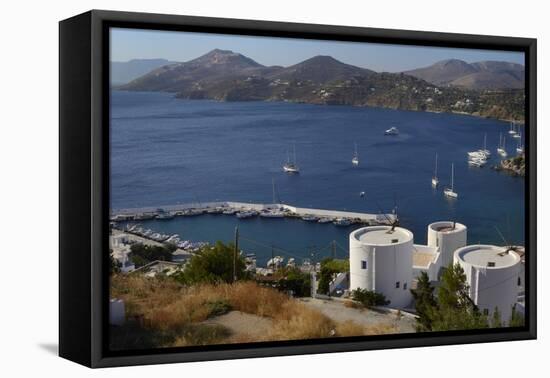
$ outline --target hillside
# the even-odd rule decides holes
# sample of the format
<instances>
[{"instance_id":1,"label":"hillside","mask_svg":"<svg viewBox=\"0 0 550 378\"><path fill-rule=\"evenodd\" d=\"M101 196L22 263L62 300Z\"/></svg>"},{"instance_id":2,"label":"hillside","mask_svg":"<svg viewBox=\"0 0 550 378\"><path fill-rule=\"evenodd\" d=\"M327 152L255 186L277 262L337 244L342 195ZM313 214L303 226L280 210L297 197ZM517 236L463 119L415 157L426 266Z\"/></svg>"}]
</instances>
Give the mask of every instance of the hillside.
<instances>
[{"instance_id":1,"label":"hillside","mask_svg":"<svg viewBox=\"0 0 550 378\"><path fill-rule=\"evenodd\" d=\"M179 99L214 99L220 101L281 101L316 104L371 106L418 111L453 112L503 119L523 120L524 99L523 90L516 89L490 90L471 90L466 88L437 86L423 79L403 73L380 73L343 63L329 56L317 56L288 67L273 66L266 67L243 55L228 50L214 50L192 61L161 67L121 87L122 90L174 92ZM455 65L453 80L459 80L455 76L461 75L474 69L467 64ZM435 80L435 76L430 76L430 80Z\"/></svg>"},{"instance_id":2,"label":"hillside","mask_svg":"<svg viewBox=\"0 0 550 378\"><path fill-rule=\"evenodd\" d=\"M120 85L128 83L133 80L148 73L149 72L159 67L174 63L164 59L134 59L124 62L111 62L111 83L115 85Z\"/></svg>"},{"instance_id":3,"label":"hillside","mask_svg":"<svg viewBox=\"0 0 550 378\"><path fill-rule=\"evenodd\" d=\"M430 66L404 72L404 73L418 78L439 86L452 86L470 89L520 89L524 88L525 76L524 65L506 62L490 61L485 61L473 63L468 63L461 60L453 59L438 62Z\"/></svg>"}]
</instances>

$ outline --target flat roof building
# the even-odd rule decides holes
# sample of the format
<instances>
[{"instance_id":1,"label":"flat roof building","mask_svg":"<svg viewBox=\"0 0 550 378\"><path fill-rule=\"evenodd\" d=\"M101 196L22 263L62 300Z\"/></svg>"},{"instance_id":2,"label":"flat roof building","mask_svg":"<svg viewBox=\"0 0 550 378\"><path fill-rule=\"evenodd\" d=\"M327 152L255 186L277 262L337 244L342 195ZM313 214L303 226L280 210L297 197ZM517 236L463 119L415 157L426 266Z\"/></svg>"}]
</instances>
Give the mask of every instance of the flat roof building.
<instances>
[{"instance_id":1,"label":"flat roof building","mask_svg":"<svg viewBox=\"0 0 550 378\"><path fill-rule=\"evenodd\" d=\"M459 264L464 270L469 288L469 295L472 301L489 316L498 308L503 322L508 322L512 312L512 307L516 304L520 285L521 261L520 255L514 251L504 247L489 245L470 245L456 250L454 256L454 262Z\"/></svg>"},{"instance_id":2,"label":"flat roof building","mask_svg":"<svg viewBox=\"0 0 550 378\"><path fill-rule=\"evenodd\" d=\"M390 303L390 307L405 308L411 304L412 296L410 292L413 276L412 266L413 234L404 228L387 226L373 226L358 229L350 234L350 291L358 288L370 290L383 294Z\"/></svg>"}]
</instances>

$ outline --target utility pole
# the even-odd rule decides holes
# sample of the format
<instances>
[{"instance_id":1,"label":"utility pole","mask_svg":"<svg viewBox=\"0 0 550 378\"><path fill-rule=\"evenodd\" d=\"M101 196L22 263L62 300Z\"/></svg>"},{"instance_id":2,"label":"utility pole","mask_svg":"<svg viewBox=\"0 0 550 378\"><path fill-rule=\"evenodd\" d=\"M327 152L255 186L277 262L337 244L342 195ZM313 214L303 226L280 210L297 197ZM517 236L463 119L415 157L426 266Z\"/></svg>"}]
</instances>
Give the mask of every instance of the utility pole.
<instances>
[{"instance_id":1,"label":"utility pole","mask_svg":"<svg viewBox=\"0 0 550 378\"><path fill-rule=\"evenodd\" d=\"M236 282L237 280L236 265L238 250L239 246L239 235L238 226L236 226L235 229L235 237L233 263L233 282Z\"/></svg>"},{"instance_id":2,"label":"utility pole","mask_svg":"<svg viewBox=\"0 0 550 378\"><path fill-rule=\"evenodd\" d=\"M273 273L275 273L276 267L276 265L274 259L274 248L272 243L271 248L271 260L273 268Z\"/></svg>"}]
</instances>

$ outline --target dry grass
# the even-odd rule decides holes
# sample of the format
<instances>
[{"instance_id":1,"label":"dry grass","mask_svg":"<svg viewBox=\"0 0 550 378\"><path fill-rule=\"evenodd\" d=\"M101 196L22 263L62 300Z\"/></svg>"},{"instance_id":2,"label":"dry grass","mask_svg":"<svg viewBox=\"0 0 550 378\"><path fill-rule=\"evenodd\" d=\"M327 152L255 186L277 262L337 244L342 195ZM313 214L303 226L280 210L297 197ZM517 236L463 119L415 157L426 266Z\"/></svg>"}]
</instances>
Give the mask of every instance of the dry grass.
<instances>
[{"instance_id":1,"label":"dry grass","mask_svg":"<svg viewBox=\"0 0 550 378\"><path fill-rule=\"evenodd\" d=\"M143 329L162 335L162 346L179 346L217 344L223 342L243 342L322 338L337 336L346 336L371 335L394 332L396 327L390 326L375 326L366 328L350 321L338 323L316 310L312 309L276 290L260 286L253 282L240 282L235 284L203 285L184 287L169 278L147 278L136 275L115 275L111 282L111 297L124 299L127 306L127 315L131 318L139 318ZM231 335L227 328L210 324L200 324L215 314L211 303L226 303L231 309L258 316L270 318L274 324L270 331L258 337L244 334Z\"/></svg>"}]
</instances>

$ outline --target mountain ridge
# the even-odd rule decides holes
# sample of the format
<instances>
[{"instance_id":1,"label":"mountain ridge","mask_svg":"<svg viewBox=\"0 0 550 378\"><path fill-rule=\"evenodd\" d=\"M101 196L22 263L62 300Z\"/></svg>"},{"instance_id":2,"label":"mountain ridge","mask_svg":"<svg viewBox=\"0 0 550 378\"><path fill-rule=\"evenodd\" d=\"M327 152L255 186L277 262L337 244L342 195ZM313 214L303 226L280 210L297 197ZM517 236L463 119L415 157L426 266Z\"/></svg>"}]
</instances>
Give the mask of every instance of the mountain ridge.
<instances>
[{"instance_id":1,"label":"mountain ridge","mask_svg":"<svg viewBox=\"0 0 550 378\"><path fill-rule=\"evenodd\" d=\"M228 50L215 49L193 60L160 67L118 88L123 90L142 91L162 91L175 93L179 99L211 99L221 101L280 101L322 104L364 106L375 106L407 110L462 113L505 119L523 120L524 91L510 90L495 91L473 90L457 86L439 86L407 73L381 73L344 63L330 56L318 55L288 67L274 66L265 66L241 54ZM480 69L460 60L447 60L438 64L448 72L450 66L458 79L480 81L483 75L468 79L468 75L479 73ZM506 66L501 66L503 74L507 73ZM493 76L484 79L491 82Z\"/></svg>"},{"instance_id":2,"label":"mountain ridge","mask_svg":"<svg viewBox=\"0 0 550 378\"><path fill-rule=\"evenodd\" d=\"M497 61L482 61L470 63L457 59L450 59L440 61L428 66L406 71L404 73L427 81L435 85L463 87L469 89L517 89L524 88L525 78L525 73L524 66L516 63Z\"/></svg>"}]
</instances>

